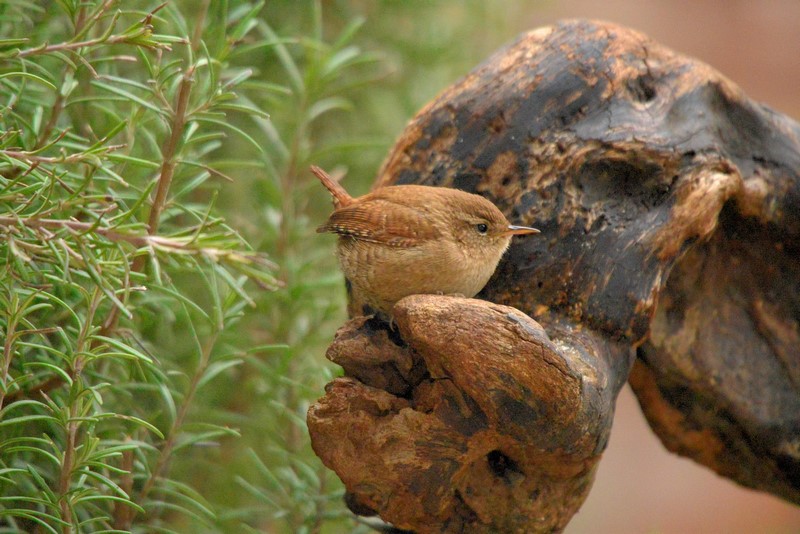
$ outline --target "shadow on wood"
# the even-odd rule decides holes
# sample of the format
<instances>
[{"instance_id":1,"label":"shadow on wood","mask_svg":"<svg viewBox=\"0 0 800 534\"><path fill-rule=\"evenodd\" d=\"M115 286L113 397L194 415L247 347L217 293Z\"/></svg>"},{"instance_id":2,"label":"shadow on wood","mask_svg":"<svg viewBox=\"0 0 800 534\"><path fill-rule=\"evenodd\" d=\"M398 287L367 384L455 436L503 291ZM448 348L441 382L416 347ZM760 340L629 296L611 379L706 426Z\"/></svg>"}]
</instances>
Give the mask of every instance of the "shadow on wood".
<instances>
[{"instance_id":1,"label":"shadow on wood","mask_svg":"<svg viewBox=\"0 0 800 534\"><path fill-rule=\"evenodd\" d=\"M588 373L590 384L606 384L585 398L571 380L539 384L542 352L501 371L492 363L506 346L485 344L480 339L506 339L509 321L481 311L480 327L463 322L471 312L449 310L446 321L428 321L425 333L411 328L417 317L438 312L442 301L412 300L418 315L397 313L400 332L414 356L374 355L382 378L355 373L334 383L308 417L316 451L334 468L360 503L402 526L423 532L456 531L459 524L497 531L559 530L581 503L613 415L613 398L630 373L629 350L636 348L638 358L629 379L652 426L669 449L692 458L745 485L800 503L800 212L800 125L747 98L734 84L704 64L675 53L630 30L605 23L570 20L526 34L490 58L424 108L404 131L382 168L376 186L409 183L454 187L482 194L497 204L513 222L541 228L543 237L515 242L480 297L517 308L537 321L554 341L546 361L569 361L570 372ZM582 479L575 499L565 502L543 482L538 492L514 493L512 485L457 485L496 449L530 481L539 474L550 483L555 448L564 453L562 489L572 475ZM387 454L367 466L362 447L353 447L349 461L326 459L337 423L347 427L348 401L368 416L350 430L361 440L404 451L399 457ZM486 380L529 406L506 405L468 386ZM388 412L409 419L403 433L385 435ZM574 441L580 419L597 421L587 432L596 447ZM392 389L385 385L416 370L431 377ZM418 504L404 513L397 503L402 492L417 494ZM414 404L426 379L436 391L422 405ZM356 338L370 347L375 335L365 322ZM420 433L413 423L423 417L443 426ZM573 419L561 419L565 412L548 410L549 403L576 411ZM474 436L489 431L495 438L478 448ZM532 417L523 426L512 421L519 412ZM482 492L491 487L507 488L505 493ZM578 331L589 346L571 336ZM533 333L537 324L523 319Z\"/></svg>"},{"instance_id":2,"label":"shadow on wood","mask_svg":"<svg viewBox=\"0 0 800 534\"><path fill-rule=\"evenodd\" d=\"M540 325L516 309L478 300L444 296L416 295L401 300L394 308L395 334L386 323L356 317L340 330L327 356L344 368L347 376L328 384L327 395L309 410L308 421L315 452L342 477L350 493L350 507L362 514L376 512L397 526L423 532L507 532L562 529L583 501L593 481L596 463L608 440L615 397L623 382L608 384L609 368L627 360L627 352L615 344L565 326L552 324L548 335Z\"/></svg>"}]
</instances>

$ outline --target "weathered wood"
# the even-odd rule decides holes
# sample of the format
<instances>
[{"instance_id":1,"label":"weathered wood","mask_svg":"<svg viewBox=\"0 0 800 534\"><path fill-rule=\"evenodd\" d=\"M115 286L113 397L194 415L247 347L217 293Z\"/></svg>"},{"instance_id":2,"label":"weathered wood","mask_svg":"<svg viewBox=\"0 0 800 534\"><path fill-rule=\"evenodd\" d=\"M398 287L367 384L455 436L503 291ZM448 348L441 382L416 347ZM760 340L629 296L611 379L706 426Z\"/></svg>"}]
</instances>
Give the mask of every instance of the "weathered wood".
<instances>
[{"instance_id":1,"label":"weathered wood","mask_svg":"<svg viewBox=\"0 0 800 534\"><path fill-rule=\"evenodd\" d=\"M381 170L376 185L411 183L455 187L482 194L497 204L513 222L541 228L543 237L515 241L481 297L515 307L536 320L552 338L557 327L590 336L594 348L579 357L607 362L603 368L590 364L610 386L593 415L610 422L614 396L630 371L626 350L636 348L638 357L630 381L651 424L668 448L690 457L743 484L800 502L800 125L747 98L737 86L706 65L662 47L639 33L603 22L569 21L528 33L493 56L426 106L404 131ZM425 476L426 469L455 469L451 463L436 464L438 435L468 441L455 418L434 432L397 435L417 447L417 477L409 464L399 479L392 463L374 463L369 485L387 498L369 506L399 524L418 526L424 514L403 515L388 488L414 486L422 509L434 493L454 498L456 482L446 474ZM479 330L463 327L464 339L476 338L474 347L464 341L456 352L459 363L492 358L495 350L477 340L503 334L505 325L487 320ZM482 408L489 431L540 444L541 425L524 437L506 428L507 407L487 404ZM451 323L429 323L426 337L450 344L462 314L455 313ZM362 449L354 448L350 465L339 461L337 471L352 491L361 484L347 473L356 470ZM384 412L415 414L411 398L389 396ZM485 496L469 504L469 510L504 510L496 497ZM346 412L340 383L320 402ZM507 391L528 378L524 365L503 376ZM495 368L483 364L470 367L472 375L493 384ZM569 504L557 521L532 526L529 530L559 528L576 507ZM560 385L537 396L537 402L574 395ZM548 433L570 432L570 422L548 418ZM443 527L450 507L426 511ZM368 437L383 420L372 418L357 433ZM456 387L471 410L476 392ZM564 359L570 338L553 353ZM554 494L543 492L535 502L539 506ZM367 387L345 378L348 389ZM399 329L404 339L411 333L406 325ZM426 350L406 340L420 355ZM455 367L445 373L451 383Z\"/></svg>"},{"instance_id":2,"label":"weathered wood","mask_svg":"<svg viewBox=\"0 0 800 534\"><path fill-rule=\"evenodd\" d=\"M345 325L328 351L328 356L343 366L348 376L329 384L326 396L309 410L308 421L315 452L343 479L350 493L349 504L362 515L371 509L395 525L420 532L513 532L556 531L562 529L584 500L594 476L595 467L608 438L616 395L622 383L608 384L609 368L627 359L619 345L554 324L549 337L540 325L516 309L478 300L444 296L418 295L403 299L394 307L395 334L386 323L357 318Z\"/></svg>"}]
</instances>

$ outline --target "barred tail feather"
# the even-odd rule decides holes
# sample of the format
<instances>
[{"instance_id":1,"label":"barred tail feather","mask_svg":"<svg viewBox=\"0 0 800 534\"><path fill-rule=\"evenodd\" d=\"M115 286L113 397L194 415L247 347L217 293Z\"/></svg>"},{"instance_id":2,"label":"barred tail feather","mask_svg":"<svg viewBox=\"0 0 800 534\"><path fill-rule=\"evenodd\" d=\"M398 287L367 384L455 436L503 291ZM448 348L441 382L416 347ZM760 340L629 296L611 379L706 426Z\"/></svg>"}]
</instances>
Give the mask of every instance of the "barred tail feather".
<instances>
[{"instance_id":1,"label":"barred tail feather","mask_svg":"<svg viewBox=\"0 0 800 534\"><path fill-rule=\"evenodd\" d=\"M349 205L353 199L341 185L337 182L325 171L319 167L312 165L310 168L311 171L329 191L333 197L333 200L335 208L343 207Z\"/></svg>"}]
</instances>

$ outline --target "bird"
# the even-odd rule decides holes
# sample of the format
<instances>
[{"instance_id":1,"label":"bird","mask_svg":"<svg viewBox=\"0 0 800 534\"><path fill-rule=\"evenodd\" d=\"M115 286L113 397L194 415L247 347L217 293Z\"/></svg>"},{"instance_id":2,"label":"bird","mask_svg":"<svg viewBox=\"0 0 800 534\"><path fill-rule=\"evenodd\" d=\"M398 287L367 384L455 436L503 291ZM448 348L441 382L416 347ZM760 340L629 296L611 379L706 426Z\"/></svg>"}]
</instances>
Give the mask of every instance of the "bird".
<instances>
[{"instance_id":1,"label":"bird","mask_svg":"<svg viewBox=\"0 0 800 534\"><path fill-rule=\"evenodd\" d=\"M320 167L311 165L311 171L332 195L334 210L326 222L317 228L317 232L338 234L336 253L350 290L352 302L366 304L374 312L379 312L391 318L393 305L404 297L416 294L435 294L473 297L486 285L514 236L539 233L538 229L510 224L504 214L490 201L482 196L451 188L415 185L384 186L355 199L336 181Z\"/></svg>"}]
</instances>

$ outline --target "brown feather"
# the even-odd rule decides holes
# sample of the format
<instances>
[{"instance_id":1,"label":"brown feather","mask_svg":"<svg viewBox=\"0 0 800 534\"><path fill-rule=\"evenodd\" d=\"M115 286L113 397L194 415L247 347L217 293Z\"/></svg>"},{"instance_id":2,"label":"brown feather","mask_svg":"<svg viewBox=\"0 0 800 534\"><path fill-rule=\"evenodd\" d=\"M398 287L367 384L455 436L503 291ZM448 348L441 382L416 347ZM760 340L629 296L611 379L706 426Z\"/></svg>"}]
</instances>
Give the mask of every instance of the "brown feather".
<instances>
[{"instance_id":1,"label":"brown feather","mask_svg":"<svg viewBox=\"0 0 800 534\"><path fill-rule=\"evenodd\" d=\"M379 191L375 193L361 197L348 206L337 209L333 212L326 223L318 228L317 232L330 232L355 238L359 240L399 247L407 247L414 246L426 240L437 237L439 233L437 229L426 221L425 213L417 209L380 198Z\"/></svg>"},{"instance_id":2,"label":"brown feather","mask_svg":"<svg viewBox=\"0 0 800 534\"><path fill-rule=\"evenodd\" d=\"M337 208L351 204L353 199L346 190L325 171L319 167L312 165L310 168L311 172L316 176L331 194L333 198L334 207Z\"/></svg>"},{"instance_id":3,"label":"brown feather","mask_svg":"<svg viewBox=\"0 0 800 534\"><path fill-rule=\"evenodd\" d=\"M413 185L385 186L358 198L352 198L321 169L311 169L333 195L335 208L328 221L316 231L338 234L337 254L341 268L350 284L350 296L358 311L365 305L389 315L396 302L406 296L416 294L461 294L470 298L484 288L515 233L532 233L533 229L511 226L501 211L483 197L454 189Z\"/></svg>"}]
</instances>

